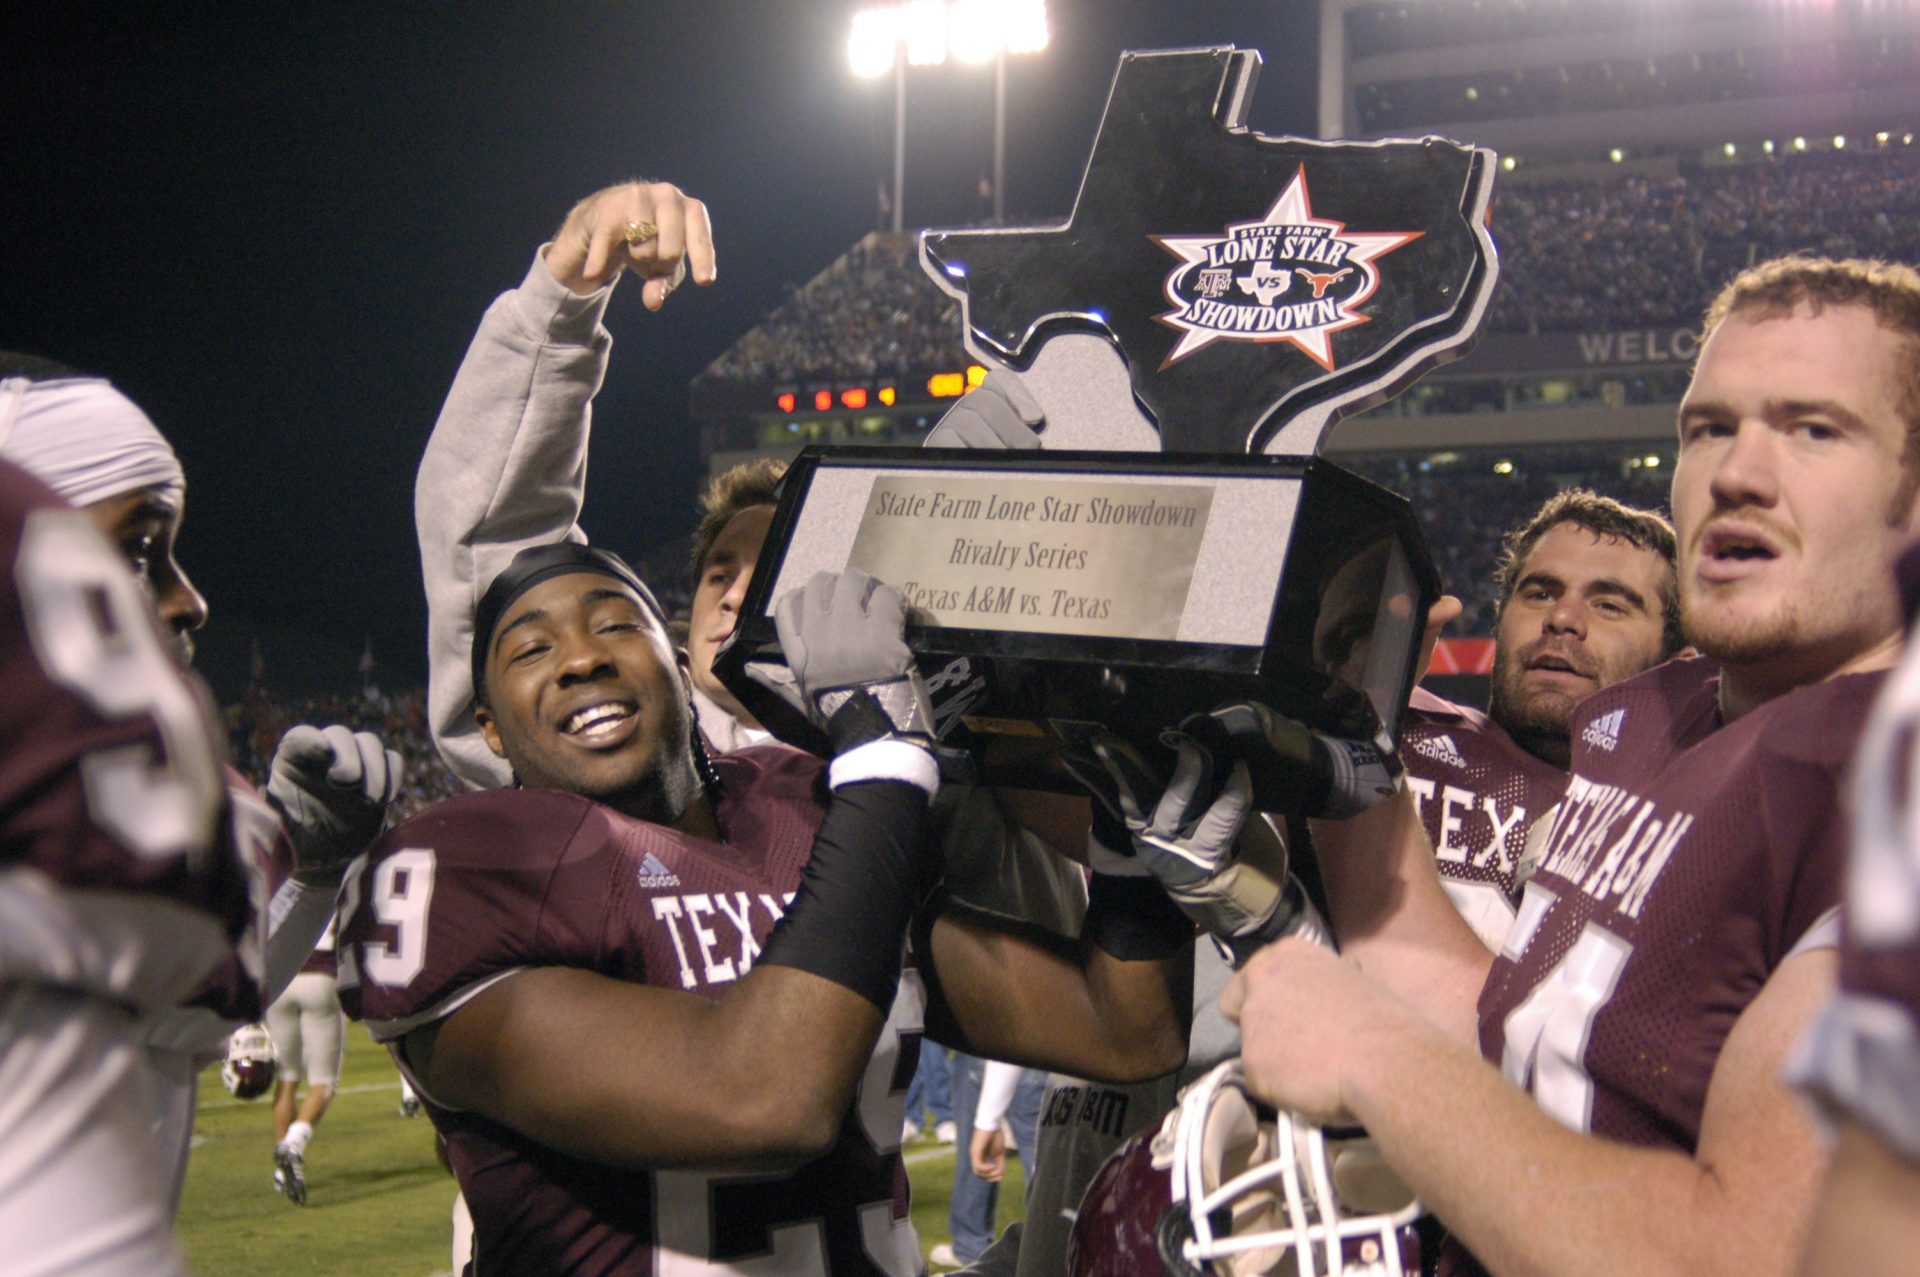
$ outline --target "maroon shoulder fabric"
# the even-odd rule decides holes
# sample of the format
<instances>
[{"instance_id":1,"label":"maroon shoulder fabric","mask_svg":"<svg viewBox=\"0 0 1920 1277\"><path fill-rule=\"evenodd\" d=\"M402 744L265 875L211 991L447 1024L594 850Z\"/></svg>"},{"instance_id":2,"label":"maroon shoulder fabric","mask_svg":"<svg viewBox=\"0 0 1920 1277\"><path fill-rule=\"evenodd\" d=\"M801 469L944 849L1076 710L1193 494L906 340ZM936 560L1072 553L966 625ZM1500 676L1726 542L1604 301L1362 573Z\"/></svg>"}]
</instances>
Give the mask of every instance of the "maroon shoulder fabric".
<instances>
[{"instance_id":1,"label":"maroon shoulder fabric","mask_svg":"<svg viewBox=\"0 0 1920 1277\"><path fill-rule=\"evenodd\" d=\"M1920 1159L1920 649L1910 633L1906 654L1887 680L1860 746L1854 780L1854 838L1848 871L1837 991L1790 1061L1789 1074L1833 1111L1865 1126L1889 1148L1907 1159ZM1920 544L1905 552L1896 568L1903 597L1911 609L1920 598Z\"/></svg>"},{"instance_id":2,"label":"maroon shoulder fabric","mask_svg":"<svg viewBox=\"0 0 1920 1277\"><path fill-rule=\"evenodd\" d=\"M725 793L716 813L727 842L717 844L627 817L577 796L550 791L497 791L449 799L389 832L351 874L340 904L338 954L341 1003L384 1039L457 1010L463 996L490 978L530 965L565 965L715 999L747 972L792 897L825 809L819 760L782 746L755 746L715 760ZM907 1218L906 1176L898 1154L904 1093L916 1063L925 993L910 971L834 1150L790 1176L757 1177L610 1168L557 1154L477 1115L428 1106L474 1214L478 1252L499 1272L569 1272L594 1277L652 1274L660 1264L691 1273L731 1271L723 1265L763 1258L778 1273L804 1273L814 1257L833 1273L911 1272L919 1256ZM582 1049L591 1049L592 1026L581 1026Z\"/></svg>"},{"instance_id":3,"label":"maroon shoulder fabric","mask_svg":"<svg viewBox=\"0 0 1920 1277\"><path fill-rule=\"evenodd\" d=\"M1797 689L1722 727L1714 727L1714 675L1702 661L1676 662L1594 695L1576 713L1573 774L1504 952L1497 958L1479 1002L1482 1053L1568 1127L1639 1145L1693 1153L1711 1072L1735 1022L1796 944L1836 908L1849 823L1840 783L1882 674L1855 675Z\"/></svg>"},{"instance_id":4,"label":"maroon shoulder fabric","mask_svg":"<svg viewBox=\"0 0 1920 1277\"><path fill-rule=\"evenodd\" d=\"M1510 899L1517 893L1516 877L1529 825L1561 798L1568 774L1526 752L1486 715L1416 688L1402 723L1401 753L1408 785L1434 849L1441 877L1453 882L1489 884Z\"/></svg>"},{"instance_id":5,"label":"maroon shoulder fabric","mask_svg":"<svg viewBox=\"0 0 1920 1277\"><path fill-rule=\"evenodd\" d=\"M248 886L245 874L212 833L223 819L218 781L219 738L204 690L172 661L125 566L86 521L37 480L9 463L0 466L0 709L0 869L27 866L62 887L156 892L213 914L236 934L246 917ZM169 751L194 754L191 768Z\"/></svg>"}]
</instances>

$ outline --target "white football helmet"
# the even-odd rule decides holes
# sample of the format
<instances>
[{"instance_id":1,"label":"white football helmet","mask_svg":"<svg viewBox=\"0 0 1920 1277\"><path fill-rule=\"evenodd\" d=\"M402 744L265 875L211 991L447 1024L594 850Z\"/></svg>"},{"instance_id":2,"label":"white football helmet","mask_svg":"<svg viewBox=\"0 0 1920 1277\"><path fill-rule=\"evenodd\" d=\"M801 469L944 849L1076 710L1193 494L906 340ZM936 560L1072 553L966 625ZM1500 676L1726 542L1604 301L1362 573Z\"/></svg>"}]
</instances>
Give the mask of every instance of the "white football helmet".
<instances>
[{"instance_id":1,"label":"white football helmet","mask_svg":"<svg viewBox=\"0 0 1920 1277\"><path fill-rule=\"evenodd\" d=\"M227 1058L220 1071L222 1083L229 1093L240 1099L251 1100L264 1094L273 1086L277 1072L275 1051L268 1031L260 1024L251 1024L236 1030L230 1038Z\"/></svg>"},{"instance_id":2,"label":"white football helmet","mask_svg":"<svg viewBox=\"0 0 1920 1277\"><path fill-rule=\"evenodd\" d=\"M1176 1277L1247 1277L1259 1273L1291 1277L1417 1277L1421 1270L1419 1241L1413 1225L1423 1208L1361 1130L1326 1130L1293 1113L1276 1114L1250 1096L1238 1060L1226 1062L1190 1085L1157 1129L1140 1132L1112 1156L1090 1185L1073 1228L1068 1264L1073 1277L1111 1277L1161 1271Z\"/></svg>"}]
</instances>

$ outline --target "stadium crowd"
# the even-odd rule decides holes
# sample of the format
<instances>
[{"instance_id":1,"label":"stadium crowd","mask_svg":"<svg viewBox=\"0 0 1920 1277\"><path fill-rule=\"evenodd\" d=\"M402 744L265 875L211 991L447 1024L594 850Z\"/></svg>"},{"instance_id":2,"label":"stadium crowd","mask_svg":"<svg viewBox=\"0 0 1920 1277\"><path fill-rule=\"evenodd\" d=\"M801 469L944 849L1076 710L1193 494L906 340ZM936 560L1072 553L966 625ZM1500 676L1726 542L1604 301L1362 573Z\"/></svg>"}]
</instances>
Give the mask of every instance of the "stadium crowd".
<instances>
[{"instance_id":1,"label":"stadium crowd","mask_svg":"<svg viewBox=\"0 0 1920 1277\"><path fill-rule=\"evenodd\" d=\"M1597 178L1497 184L1491 219L1502 265L1488 330L1516 334L1693 323L1701 298L1737 268L1790 250L1906 261L1920 257L1920 221L1910 215L1920 194L1920 147L1896 144L1859 152L1781 155L1767 161L1709 168L1683 176L1651 178L1629 172ZM711 364L702 377L772 385L905 374L958 366L967 358L957 339L957 307L921 270L912 237L875 233L794 294Z\"/></svg>"}]
</instances>

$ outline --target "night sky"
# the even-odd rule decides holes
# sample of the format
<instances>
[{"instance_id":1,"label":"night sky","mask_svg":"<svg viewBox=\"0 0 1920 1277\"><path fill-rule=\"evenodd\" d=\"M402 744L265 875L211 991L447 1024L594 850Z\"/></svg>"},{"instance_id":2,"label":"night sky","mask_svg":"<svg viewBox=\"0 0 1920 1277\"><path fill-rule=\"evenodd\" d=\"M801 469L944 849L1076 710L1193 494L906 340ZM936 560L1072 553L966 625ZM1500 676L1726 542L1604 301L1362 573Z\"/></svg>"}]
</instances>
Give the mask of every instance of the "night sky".
<instances>
[{"instance_id":1,"label":"night sky","mask_svg":"<svg viewBox=\"0 0 1920 1277\"><path fill-rule=\"evenodd\" d=\"M892 81L855 81L843 56L851 4L833 0L680 0L676 3L487 3L60 6L56 17L1 19L0 347L43 354L112 378L151 414L181 452L191 491L180 557L213 605L202 661L228 694L253 628L310 630L352 655L368 637L381 664L407 678L424 675L424 616L411 523L412 475L444 392L485 305L521 277L535 249L580 195L634 175L674 181L708 202L715 225L720 281L710 290L683 289L658 317L623 295L613 305L614 365L598 402L585 524L596 541L637 553L687 530L704 467L687 414L688 381L769 309L878 224L876 189L891 174ZM1266 59L1250 122L1264 132L1312 131L1316 34L1313 0L1051 0L1052 47L1010 64L1007 210L1051 222L1068 212L1120 51L1224 43L1261 49ZM991 168L992 69L946 67L909 75L907 224L966 224L982 216L977 184Z\"/></svg>"}]
</instances>

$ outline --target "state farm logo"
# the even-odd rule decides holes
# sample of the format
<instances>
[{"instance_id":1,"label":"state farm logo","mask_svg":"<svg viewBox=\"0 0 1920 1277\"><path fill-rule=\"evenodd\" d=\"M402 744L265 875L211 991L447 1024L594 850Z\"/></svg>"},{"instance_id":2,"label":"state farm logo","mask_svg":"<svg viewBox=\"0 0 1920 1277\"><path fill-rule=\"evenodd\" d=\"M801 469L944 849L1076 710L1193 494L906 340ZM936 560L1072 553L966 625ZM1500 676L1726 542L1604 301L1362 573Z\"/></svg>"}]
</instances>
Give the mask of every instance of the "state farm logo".
<instances>
[{"instance_id":1,"label":"state farm logo","mask_svg":"<svg viewBox=\"0 0 1920 1277\"><path fill-rule=\"evenodd\" d=\"M1304 164L1263 219L1226 226L1224 236L1153 236L1154 240L1182 260L1163 283L1166 297L1176 308L1155 318L1183 333L1161 367L1172 364L1215 341L1290 342L1330 372L1334 369L1330 335L1369 321L1357 308L1375 293L1381 279L1374 261L1419 237L1423 232L1348 233L1343 222L1313 217Z\"/></svg>"}]
</instances>

